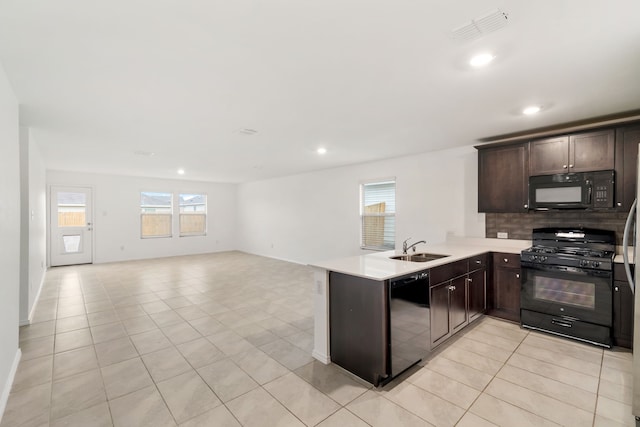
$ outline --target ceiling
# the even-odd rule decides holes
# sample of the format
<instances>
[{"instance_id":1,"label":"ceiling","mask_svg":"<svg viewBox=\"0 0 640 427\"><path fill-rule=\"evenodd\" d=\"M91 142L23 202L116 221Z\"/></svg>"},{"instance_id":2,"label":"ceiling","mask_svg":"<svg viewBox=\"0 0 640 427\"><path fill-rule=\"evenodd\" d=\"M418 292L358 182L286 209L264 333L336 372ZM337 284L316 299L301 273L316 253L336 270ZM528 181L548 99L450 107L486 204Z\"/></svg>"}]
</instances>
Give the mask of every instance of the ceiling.
<instances>
[{"instance_id":1,"label":"ceiling","mask_svg":"<svg viewBox=\"0 0 640 427\"><path fill-rule=\"evenodd\" d=\"M640 108L640 1L560 0L532 1L448 0L226 0L0 0L0 61L20 103L21 123L29 128L50 169L223 182L244 182L473 144L477 139ZM508 15L507 26L464 42L453 37L452 30L498 9ZM497 57L487 68L473 69L467 64L472 53L489 50ZM521 115L523 107L537 103L544 109L534 117ZM322 156L315 152L320 146L329 150ZM186 174L177 176L177 168L184 168Z\"/></svg>"}]
</instances>

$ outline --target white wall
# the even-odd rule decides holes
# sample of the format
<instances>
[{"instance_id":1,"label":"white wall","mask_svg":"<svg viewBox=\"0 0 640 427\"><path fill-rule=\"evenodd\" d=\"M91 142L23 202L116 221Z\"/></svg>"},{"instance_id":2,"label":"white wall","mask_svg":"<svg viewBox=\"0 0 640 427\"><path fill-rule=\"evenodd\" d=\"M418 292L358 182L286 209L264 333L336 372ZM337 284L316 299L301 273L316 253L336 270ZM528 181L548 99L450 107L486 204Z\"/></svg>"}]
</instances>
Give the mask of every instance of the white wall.
<instances>
[{"instance_id":1,"label":"white wall","mask_svg":"<svg viewBox=\"0 0 640 427\"><path fill-rule=\"evenodd\" d=\"M0 415L4 410L19 358L18 341L19 316L20 248L20 187L19 158L19 127L18 104L3 70L0 66Z\"/></svg>"},{"instance_id":2,"label":"white wall","mask_svg":"<svg viewBox=\"0 0 640 427\"><path fill-rule=\"evenodd\" d=\"M46 270L46 172L44 162L38 147L32 139L28 128L20 127L20 165L21 187L21 252L20 315L20 325L28 324L35 304L42 287Z\"/></svg>"},{"instance_id":3,"label":"white wall","mask_svg":"<svg viewBox=\"0 0 640 427\"><path fill-rule=\"evenodd\" d=\"M434 243L446 240L447 233L462 236L484 237L484 215L477 213L477 152L472 146L460 148L274 179L238 185L239 249L252 253L304 263L365 253L360 247L359 185L362 180L390 177L396 177L396 247L407 237Z\"/></svg>"},{"instance_id":4,"label":"white wall","mask_svg":"<svg viewBox=\"0 0 640 427\"><path fill-rule=\"evenodd\" d=\"M21 325L28 324L29 306L29 265L28 261L29 257L29 223L28 219L29 203L29 151L29 136L27 128L19 127L20 183L20 267L19 316Z\"/></svg>"},{"instance_id":5,"label":"white wall","mask_svg":"<svg viewBox=\"0 0 640 427\"><path fill-rule=\"evenodd\" d=\"M94 224L94 262L98 263L223 251L235 249L236 223L236 185L177 180L169 180L123 176L53 171L47 171L47 188L53 185L76 186L89 187L93 189ZM141 191L179 192L204 194L208 195L207 236L177 237L177 218L174 218L174 238L140 239L140 195Z\"/></svg>"}]
</instances>

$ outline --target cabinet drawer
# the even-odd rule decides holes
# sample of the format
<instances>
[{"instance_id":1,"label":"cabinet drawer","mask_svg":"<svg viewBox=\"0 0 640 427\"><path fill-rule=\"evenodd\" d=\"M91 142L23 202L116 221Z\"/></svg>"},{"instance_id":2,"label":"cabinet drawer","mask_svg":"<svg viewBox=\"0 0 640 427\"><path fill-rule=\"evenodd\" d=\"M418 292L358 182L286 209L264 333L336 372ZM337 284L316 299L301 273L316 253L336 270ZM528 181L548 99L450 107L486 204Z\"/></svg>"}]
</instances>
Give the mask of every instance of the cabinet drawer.
<instances>
[{"instance_id":1,"label":"cabinet drawer","mask_svg":"<svg viewBox=\"0 0 640 427\"><path fill-rule=\"evenodd\" d=\"M520 268L520 254L502 253L494 253L493 256L494 268Z\"/></svg>"},{"instance_id":2,"label":"cabinet drawer","mask_svg":"<svg viewBox=\"0 0 640 427\"><path fill-rule=\"evenodd\" d=\"M435 285L445 281L450 280L456 277L466 274L468 271L468 260L466 259L431 268L430 273L430 284Z\"/></svg>"},{"instance_id":3,"label":"cabinet drawer","mask_svg":"<svg viewBox=\"0 0 640 427\"><path fill-rule=\"evenodd\" d=\"M487 254L482 254L480 255L474 256L469 258L468 260L469 264L469 271L474 271L480 269L486 268L487 264Z\"/></svg>"}]
</instances>

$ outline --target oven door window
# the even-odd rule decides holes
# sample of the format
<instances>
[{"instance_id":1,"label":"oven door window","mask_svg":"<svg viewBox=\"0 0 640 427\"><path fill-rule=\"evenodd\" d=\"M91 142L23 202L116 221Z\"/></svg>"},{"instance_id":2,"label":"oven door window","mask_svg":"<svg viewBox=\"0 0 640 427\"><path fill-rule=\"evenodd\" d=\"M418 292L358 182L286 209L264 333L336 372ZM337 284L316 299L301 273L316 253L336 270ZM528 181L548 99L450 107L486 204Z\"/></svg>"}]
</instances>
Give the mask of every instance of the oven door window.
<instances>
[{"instance_id":1,"label":"oven door window","mask_svg":"<svg viewBox=\"0 0 640 427\"><path fill-rule=\"evenodd\" d=\"M534 288L533 292L534 298L541 301L573 306L593 310L595 309L596 297L596 288L594 283L535 275L533 284Z\"/></svg>"},{"instance_id":2,"label":"oven door window","mask_svg":"<svg viewBox=\"0 0 640 427\"><path fill-rule=\"evenodd\" d=\"M561 267L547 266L530 266L523 264L522 273L521 306L524 309L552 315L573 317L580 320L605 325L612 325L612 279L611 272L601 271L567 271Z\"/></svg>"}]
</instances>

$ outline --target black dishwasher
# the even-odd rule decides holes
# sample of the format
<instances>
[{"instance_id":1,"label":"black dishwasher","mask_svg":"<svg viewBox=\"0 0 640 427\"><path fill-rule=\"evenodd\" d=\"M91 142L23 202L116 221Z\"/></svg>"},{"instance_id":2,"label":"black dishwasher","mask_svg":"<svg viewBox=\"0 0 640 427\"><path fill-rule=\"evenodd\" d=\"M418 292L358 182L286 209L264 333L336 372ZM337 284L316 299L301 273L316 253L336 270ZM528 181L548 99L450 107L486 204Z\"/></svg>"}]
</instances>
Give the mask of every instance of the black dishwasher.
<instances>
[{"instance_id":1,"label":"black dishwasher","mask_svg":"<svg viewBox=\"0 0 640 427\"><path fill-rule=\"evenodd\" d=\"M393 279L389 283L389 340L392 378L420 361L427 356L430 351L430 312L429 289L429 271L424 271Z\"/></svg>"}]
</instances>

